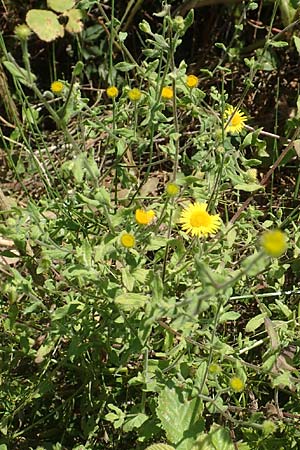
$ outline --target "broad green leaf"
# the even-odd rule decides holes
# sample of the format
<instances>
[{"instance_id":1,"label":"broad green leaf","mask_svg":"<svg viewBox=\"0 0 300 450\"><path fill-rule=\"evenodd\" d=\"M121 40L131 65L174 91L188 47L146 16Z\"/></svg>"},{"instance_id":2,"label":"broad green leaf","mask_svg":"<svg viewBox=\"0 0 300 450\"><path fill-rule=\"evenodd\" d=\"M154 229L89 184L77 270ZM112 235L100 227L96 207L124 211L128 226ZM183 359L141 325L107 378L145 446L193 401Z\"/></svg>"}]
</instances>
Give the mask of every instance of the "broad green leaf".
<instances>
[{"instance_id":1,"label":"broad green leaf","mask_svg":"<svg viewBox=\"0 0 300 450\"><path fill-rule=\"evenodd\" d=\"M125 433L130 432L135 428L140 428L143 423L147 420L148 420L148 416L142 413L140 413L138 414L124 423L123 428L123 429Z\"/></svg>"},{"instance_id":2,"label":"broad green leaf","mask_svg":"<svg viewBox=\"0 0 300 450\"><path fill-rule=\"evenodd\" d=\"M264 322L265 317L267 317L267 313L262 313L250 319L245 328L245 331L251 333L249 332L253 332L263 324Z\"/></svg>"},{"instance_id":3,"label":"broad green leaf","mask_svg":"<svg viewBox=\"0 0 300 450\"><path fill-rule=\"evenodd\" d=\"M63 12L69 9L73 8L74 4L75 4L75 0L47 0L47 7L57 12Z\"/></svg>"},{"instance_id":4,"label":"broad green leaf","mask_svg":"<svg viewBox=\"0 0 300 450\"><path fill-rule=\"evenodd\" d=\"M115 303L119 305L122 309L129 311L134 310L140 308L142 308L148 300L148 298L146 295L135 293L123 293L125 294L118 295L115 299Z\"/></svg>"},{"instance_id":5,"label":"broad green leaf","mask_svg":"<svg viewBox=\"0 0 300 450\"><path fill-rule=\"evenodd\" d=\"M64 27L59 23L57 15L50 11L44 10L30 9L26 16L26 22L29 27L36 33L41 40L48 42L52 41L59 37L64 37Z\"/></svg>"},{"instance_id":6,"label":"broad green leaf","mask_svg":"<svg viewBox=\"0 0 300 450\"><path fill-rule=\"evenodd\" d=\"M161 443L157 444L153 444L146 448L145 450L175 450L175 448L166 444L162 444Z\"/></svg>"},{"instance_id":7,"label":"broad green leaf","mask_svg":"<svg viewBox=\"0 0 300 450\"><path fill-rule=\"evenodd\" d=\"M200 436L195 444L192 448L192 450L234 450L234 446L230 437L229 431L226 429L215 424L213 424L208 434L204 434Z\"/></svg>"},{"instance_id":8,"label":"broad green leaf","mask_svg":"<svg viewBox=\"0 0 300 450\"><path fill-rule=\"evenodd\" d=\"M80 10L78 9L71 9L62 14L67 17L68 17L68 21L66 25L65 24L65 29L70 33L79 33L81 32L83 28L83 24L81 20L82 18L82 14Z\"/></svg>"},{"instance_id":9,"label":"broad green leaf","mask_svg":"<svg viewBox=\"0 0 300 450\"><path fill-rule=\"evenodd\" d=\"M215 450L234 450L234 446L230 437L230 434L228 430L224 428L214 424L211 428L210 432L209 433L210 438Z\"/></svg>"},{"instance_id":10,"label":"broad green leaf","mask_svg":"<svg viewBox=\"0 0 300 450\"><path fill-rule=\"evenodd\" d=\"M162 427L165 431L168 440L176 445L176 450L190 450L199 432L203 431L203 421L200 417L202 410L201 403L198 397L191 400L188 400L184 392L174 387L171 388L165 387L158 397L157 415L160 420Z\"/></svg>"}]
</instances>

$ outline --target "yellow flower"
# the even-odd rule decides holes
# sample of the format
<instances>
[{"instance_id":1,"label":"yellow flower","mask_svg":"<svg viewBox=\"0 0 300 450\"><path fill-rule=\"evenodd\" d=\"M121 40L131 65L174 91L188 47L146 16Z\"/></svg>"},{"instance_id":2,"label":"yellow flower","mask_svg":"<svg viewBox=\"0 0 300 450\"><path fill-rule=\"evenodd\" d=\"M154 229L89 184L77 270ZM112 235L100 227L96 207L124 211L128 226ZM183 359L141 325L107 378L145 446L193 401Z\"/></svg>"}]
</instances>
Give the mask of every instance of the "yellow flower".
<instances>
[{"instance_id":1,"label":"yellow flower","mask_svg":"<svg viewBox=\"0 0 300 450\"><path fill-rule=\"evenodd\" d=\"M266 254L272 257L276 258L281 256L286 251L287 247L287 237L285 233L278 229L267 231L262 235L261 244L263 249Z\"/></svg>"},{"instance_id":2,"label":"yellow flower","mask_svg":"<svg viewBox=\"0 0 300 450\"><path fill-rule=\"evenodd\" d=\"M106 93L109 98L114 98L118 96L119 92L117 88L118 87L112 86L111 86L106 89Z\"/></svg>"},{"instance_id":3,"label":"yellow flower","mask_svg":"<svg viewBox=\"0 0 300 450\"><path fill-rule=\"evenodd\" d=\"M245 385L243 381L240 377L236 376L234 376L230 379L229 384L230 388L236 393L241 392L244 390Z\"/></svg>"},{"instance_id":4,"label":"yellow flower","mask_svg":"<svg viewBox=\"0 0 300 450\"><path fill-rule=\"evenodd\" d=\"M137 223L141 225L146 225L150 224L153 220L155 216L155 214L153 210L145 211L147 210L137 209L135 212L135 218Z\"/></svg>"},{"instance_id":5,"label":"yellow flower","mask_svg":"<svg viewBox=\"0 0 300 450\"><path fill-rule=\"evenodd\" d=\"M166 86L164 87L163 88L161 93L161 97L166 100L169 100L173 98L173 91L172 87Z\"/></svg>"},{"instance_id":6,"label":"yellow flower","mask_svg":"<svg viewBox=\"0 0 300 450\"><path fill-rule=\"evenodd\" d=\"M129 98L132 102L136 102L140 100L142 95L141 91L135 87L128 92L128 96Z\"/></svg>"},{"instance_id":7,"label":"yellow flower","mask_svg":"<svg viewBox=\"0 0 300 450\"><path fill-rule=\"evenodd\" d=\"M231 133L238 133L242 131L245 126L245 122L247 121L247 117L246 116L243 112L238 109L237 111L233 106L229 105L226 109L224 113L225 129L225 131L227 131Z\"/></svg>"},{"instance_id":8,"label":"yellow flower","mask_svg":"<svg viewBox=\"0 0 300 450\"><path fill-rule=\"evenodd\" d=\"M135 237L131 234L127 233L123 233L120 239L120 241L123 247L127 248L131 248L135 246Z\"/></svg>"},{"instance_id":9,"label":"yellow flower","mask_svg":"<svg viewBox=\"0 0 300 450\"><path fill-rule=\"evenodd\" d=\"M54 81L53 83L52 81L51 87L51 91L56 94L60 94L63 90L64 88L64 84L62 82L58 81Z\"/></svg>"},{"instance_id":10,"label":"yellow flower","mask_svg":"<svg viewBox=\"0 0 300 450\"><path fill-rule=\"evenodd\" d=\"M178 195L178 194L180 190L179 186L176 184L171 182L167 184L166 188L166 192L170 197L174 197L174 196Z\"/></svg>"},{"instance_id":11,"label":"yellow flower","mask_svg":"<svg viewBox=\"0 0 300 450\"><path fill-rule=\"evenodd\" d=\"M186 84L190 89L195 88L198 84L199 80L197 76L193 75L188 75L186 80Z\"/></svg>"},{"instance_id":12,"label":"yellow flower","mask_svg":"<svg viewBox=\"0 0 300 450\"><path fill-rule=\"evenodd\" d=\"M219 214L211 215L206 211L207 207L207 203L199 203L197 202L193 204L191 202L187 207L182 213L179 221L182 225L183 230L189 233L193 236L199 236L197 237L206 236L210 234L215 234L221 226L221 220Z\"/></svg>"}]
</instances>

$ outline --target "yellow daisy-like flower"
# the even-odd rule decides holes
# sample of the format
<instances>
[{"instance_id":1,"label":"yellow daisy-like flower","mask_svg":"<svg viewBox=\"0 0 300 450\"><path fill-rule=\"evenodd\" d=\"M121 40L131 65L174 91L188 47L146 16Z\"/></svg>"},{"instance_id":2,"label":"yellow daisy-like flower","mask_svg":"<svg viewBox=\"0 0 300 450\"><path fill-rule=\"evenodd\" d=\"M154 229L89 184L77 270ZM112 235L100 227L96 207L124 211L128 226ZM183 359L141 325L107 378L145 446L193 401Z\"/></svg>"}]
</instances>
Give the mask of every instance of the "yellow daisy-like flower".
<instances>
[{"instance_id":1,"label":"yellow daisy-like flower","mask_svg":"<svg viewBox=\"0 0 300 450\"><path fill-rule=\"evenodd\" d=\"M128 96L129 98L132 102L136 102L140 100L142 95L141 91L137 88L133 88L128 92Z\"/></svg>"},{"instance_id":2,"label":"yellow daisy-like flower","mask_svg":"<svg viewBox=\"0 0 300 450\"><path fill-rule=\"evenodd\" d=\"M153 210L145 211L147 210L137 209L135 212L135 218L137 223L141 225L146 225L150 224L153 220L155 216L155 214Z\"/></svg>"},{"instance_id":3,"label":"yellow daisy-like flower","mask_svg":"<svg viewBox=\"0 0 300 450\"><path fill-rule=\"evenodd\" d=\"M52 81L51 87L51 91L56 94L60 94L63 90L64 88L64 84L60 81L54 81L53 83Z\"/></svg>"},{"instance_id":4,"label":"yellow daisy-like flower","mask_svg":"<svg viewBox=\"0 0 300 450\"><path fill-rule=\"evenodd\" d=\"M233 106L229 105L226 109L224 113L225 131L232 133L239 133L244 129L247 118L245 114L241 111L239 109L235 111L235 109Z\"/></svg>"},{"instance_id":5,"label":"yellow daisy-like flower","mask_svg":"<svg viewBox=\"0 0 300 450\"><path fill-rule=\"evenodd\" d=\"M179 186L175 183L174 183L171 182L166 185L166 192L170 197L174 197L178 194L180 190Z\"/></svg>"},{"instance_id":6,"label":"yellow daisy-like flower","mask_svg":"<svg viewBox=\"0 0 300 450\"><path fill-rule=\"evenodd\" d=\"M182 225L182 229L193 236L201 237L202 236L206 237L210 234L215 234L221 226L221 220L219 214L211 215L206 211L207 207L207 203L199 203L197 202L193 204L191 202L187 207L182 213L179 221Z\"/></svg>"},{"instance_id":7,"label":"yellow daisy-like flower","mask_svg":"<svg viewBox=\"0 0 300 450\"><path fill-rule=\"evenodd\" d=\"M106 89L106 93L109 98L113 98L117 97L119 93L118 88L114 86L111 86Z\"/></svg>"},{"instance_id":8,"label":"yellow daisy-like flower","mask_svg":"<svg viewBox=\"0 0 300 450\"><path fill-rule=\"evenodd\" d=\"M199 83L199 80L197 76L193 75L188 75L186 81L186 85L191 89L197 87L198 83Z\"/></svg>"},{"instance_id":9,"label":"yellow daisy-like flower","mask_svg":"<svg viewBox=\"0 0 300 450\"><path fill-rule=\"evenodd\" d=\"M131 248L135 246L135 238L132 234L128 233L123 233L120 239L120 241L123 247L127 248Z\"/></svg>"},{"instance_id":10,"label":"yellow daisy-like flower","mask_svg":"<svg viewBox=\"0 0 300 450\"><path fill-rule=\"evenodd\" d=\"M229 385L232 390L233 391L237 393L242 392L244 389L245 385L243 381L240 377L236 376L234 376L230 379L229 384Z\"/></svg>"},{"instance_id":11,"label":"yellow daisy-like flower","mask_svg":"<svg viewBox=\"0 0 300 450\"><path fill-rule=\"evenodd\" d=\"M285 233L278 229L274 230L267 231L262 235L261 240L261 245L263 249L266 254L272 257L278 258L286 251L287 247L287 237Z\"/></svg>"},{"instance_id":12,"label":"yellow daisy-like flower","mask_svg":"<svg viewBox=\"0 0 300 450\"><path fill-rule=\"evenodd\" d=\"M162 88L161 96L163 99L168 100L172 99L174 94L173 91L172 87L166 86Z\"/></svg>"}]
</instances>

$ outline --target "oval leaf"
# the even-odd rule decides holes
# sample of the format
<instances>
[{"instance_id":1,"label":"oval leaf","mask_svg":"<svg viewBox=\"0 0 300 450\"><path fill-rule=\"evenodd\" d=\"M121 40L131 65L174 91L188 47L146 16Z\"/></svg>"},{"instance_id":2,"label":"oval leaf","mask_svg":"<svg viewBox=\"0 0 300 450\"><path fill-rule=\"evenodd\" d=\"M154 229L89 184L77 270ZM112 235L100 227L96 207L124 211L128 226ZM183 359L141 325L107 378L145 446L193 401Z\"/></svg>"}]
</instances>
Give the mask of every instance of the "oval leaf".
<instances>
[{"instance_id":1,"label":"oval leaf","mask_svg":"<svg viewBox=\"0 0 300 450\"><path fill-rule=\"evenodd\" d=\"M245 328L245 331L248 332L253 332L263 324L264 322L265 317L267 317L267 313L262 313L252 318L247 324Z\"/></svg>"},{"instance_id":2,"label":"oval leaf","mask_svg":"<svg viewBox=\"0 0 300 450\"><path fill-rule=\"evenodd\" d=\"M146 302L148 301L148 297L146 295L135 293L125 293L120 295L115 298L115 302L123 309L128 311L136 309L143 307Z\"/></svg>"},{"instance_id":3,"label":"oval leaf","mask_svg":"<svg viewBox=\"0 0 300 450\"><path fill-rule=\"evenodd\" d=\"M27 12L26 18L26 22L29 27L36 33L41 40L48 42L52 41L59 37L64 37L64 30L63 26L59 23L58 18L53 12L44 10L39 10L33 9Z\"/></svg>"}]
</instances>

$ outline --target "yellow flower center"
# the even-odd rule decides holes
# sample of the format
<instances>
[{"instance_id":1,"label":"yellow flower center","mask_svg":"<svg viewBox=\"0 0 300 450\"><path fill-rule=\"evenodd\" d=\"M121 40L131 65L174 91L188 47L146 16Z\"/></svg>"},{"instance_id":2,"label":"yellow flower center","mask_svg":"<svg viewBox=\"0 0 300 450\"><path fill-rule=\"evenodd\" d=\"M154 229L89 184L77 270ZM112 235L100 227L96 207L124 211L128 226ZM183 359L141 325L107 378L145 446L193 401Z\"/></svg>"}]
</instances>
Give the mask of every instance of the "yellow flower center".
<instances>
[{"instance_id":1,"label":"yellow flower center","mask_svg":"<svg viewBox=\"0 0 300 450\"><path fill-rule=\"evenodd\" d=\"M205 227L209 227L211 222L210 217L210 215L205 211L196 211L192 213L190 219L190 223L192 227L199 227L203 226Z\"/></svg>"},{"instance_id":2,"label":"yellow flower center","mask_svg":"<svg viewBox=\"0 0 300 450\"><path fill-rule=\"evenodd\" d=\"M231 122L231 125L236 126L240 124L241 122L241 116L240 118L239 114L235 113L232 118L230 122Z\"/></svg>"}]
</instances>

